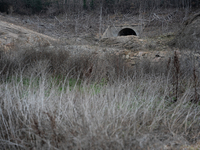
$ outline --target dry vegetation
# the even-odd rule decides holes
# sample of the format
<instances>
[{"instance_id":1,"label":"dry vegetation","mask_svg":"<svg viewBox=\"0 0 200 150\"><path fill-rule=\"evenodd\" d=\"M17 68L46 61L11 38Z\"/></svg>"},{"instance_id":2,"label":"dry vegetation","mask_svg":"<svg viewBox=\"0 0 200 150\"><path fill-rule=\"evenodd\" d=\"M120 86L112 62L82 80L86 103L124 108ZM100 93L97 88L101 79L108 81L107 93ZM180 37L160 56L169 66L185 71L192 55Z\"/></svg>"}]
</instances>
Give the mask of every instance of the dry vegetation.
<instances>
[{"instance_id":1,"label":"dry vegetation","mask_svg":"<svg viewBox=\"0 0 200 150\"><path fill-rule=\"evenodd\" d=\"M144 149L200 149L200 81L199 58L192 53L184 57L181 51L175 51L173 56L158 62L146 59L142 59L131 67L127 63L122 57L110 52L90 54L83 54L71 55L70 50L64 50L58 46L34 47L25 50L16 44L16 48L9 51L0 50L0 149L53 149L123 149L137 150ZM95 1L95 9L90 5L93 0L87 2L84 9L84 0L80 4L75 0L63 1L55 5L54 3L45 8L46 12L35 12L38 16L22 16L18 14L34 14L35 4L26 8L26 5L18 3L17 8L23 6L19 13L9 17L5 16L3 20L26 27L38 32L57 38L62 45L82 45L99 46L99 38L108 25L115 25L120 23L141 24L141 37L149 39L149 50L159 49L161 52L178 30L190 12L194 1L199 7L199 1L182 0L172 1L137 1L133 0L128 5L126 0L116 1L115 5L110 5L114 0L105 0L103 4L99 6L99 0Z\"/></svg>"},{"instance_id":2,"label":"dry vegetation","mask_svg":"<svg viewBox=\"0 0 200 150\"><path fill-rule=\"evenodd\" d=\"M0 63L1 68L0 73L1 80L0 83L0 149L108 149L181 149L189 145L197 142L200 138L200 104L198 91L199 83L199 70L196 66L197 64L192 56L186 60L182 59L175 53L173 58L159 65L152 64L146 60L141 62L134 68L128 68L119 56L107 55L103 58L95 57L91 55L77 56L72 56L66 51L40 51L29 50L10 54L1 52Z\"/></svg>"}]
</instances>

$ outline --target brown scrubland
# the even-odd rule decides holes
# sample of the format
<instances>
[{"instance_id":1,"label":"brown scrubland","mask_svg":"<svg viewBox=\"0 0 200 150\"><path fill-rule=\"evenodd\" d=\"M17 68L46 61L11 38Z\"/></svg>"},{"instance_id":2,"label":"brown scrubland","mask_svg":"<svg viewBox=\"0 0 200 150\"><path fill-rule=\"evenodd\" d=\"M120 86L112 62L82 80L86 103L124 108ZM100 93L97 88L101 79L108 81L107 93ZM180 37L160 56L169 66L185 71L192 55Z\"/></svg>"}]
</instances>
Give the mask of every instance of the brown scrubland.
<instances>
[{"instance_id":1,"label":"brown scrubland","mask_svg":"<svg viewBox=\"0 0 200 150\"><path fill-rule=\"evenodd\" d=\"M7 15L5 11L0 14L0 120L0 149L53 149L123 149L138 150L147 149L151 150L190 149L200 149L200 102L199 37L198 23L200 23L199 6L199 1L151 1L119 1L111 0L99 2L98 0L84 0L79 3L72 1L57 1L59 2L39 0L35 3L24 4L25 1L18 0L13 12ZM101 36L109 25L130 24L137 23L141 28L140 38L133 35L122 37L102 39ZM8 4L13 6L13 1L9 0ZM19 6L24 9L17 10Z\"/></svg>"}]
</instances>

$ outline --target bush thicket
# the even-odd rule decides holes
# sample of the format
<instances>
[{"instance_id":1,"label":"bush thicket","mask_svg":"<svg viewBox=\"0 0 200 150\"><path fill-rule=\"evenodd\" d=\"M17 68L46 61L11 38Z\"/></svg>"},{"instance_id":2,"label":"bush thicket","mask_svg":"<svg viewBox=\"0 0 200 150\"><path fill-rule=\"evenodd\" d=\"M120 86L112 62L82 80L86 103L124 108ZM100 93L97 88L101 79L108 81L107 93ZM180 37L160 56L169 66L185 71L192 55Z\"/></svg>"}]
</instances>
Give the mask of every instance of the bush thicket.
<instances>
[{"instance_id":1,"label":"bush thicket","mask_svg":"<svg viewBox=\"0 0 200 150\"><path fill-rule=\"evenodd\" d=\"M166 145L170 145L172 149L176 148L181 149L190 142L195 144L199 139L199 128L200 108L198 91L199 83L199 70L195 66L193 59L181 60L176 54L168 61L156 65L149 62L143 61L138 64L134 67L127 67L125 61L118 56L112 55L106 55L101 59L91 55L76 56L72 56L66 51L42 51L29 50L19 53L7 53L1 52L0 65L0 149L139 149L164 149Z\"/></svg>"},{"instance_id":2,"label":"bush thicket","mask_svg":"<svg viewBox=\"0 0 200 150\"><path fill-rule=\"evenodd\" d=\"M12 5L16 7L14 12L21 13L32 14L37 13L46 12L48 9L53 8L53 11L57 11L57 13L67 13L80 12L84 10L91 11L95 11L99 12L102 6L103 10L103 13L113 13L117 12L126 13L135 13L142 10L143 11L149 11L157 9L166 8L198 8L200 5L200 1L198 0L145 0L113 0L66 0L14 0L0 0L0 2L4 2Z\"/></svg>"}]
</instances>

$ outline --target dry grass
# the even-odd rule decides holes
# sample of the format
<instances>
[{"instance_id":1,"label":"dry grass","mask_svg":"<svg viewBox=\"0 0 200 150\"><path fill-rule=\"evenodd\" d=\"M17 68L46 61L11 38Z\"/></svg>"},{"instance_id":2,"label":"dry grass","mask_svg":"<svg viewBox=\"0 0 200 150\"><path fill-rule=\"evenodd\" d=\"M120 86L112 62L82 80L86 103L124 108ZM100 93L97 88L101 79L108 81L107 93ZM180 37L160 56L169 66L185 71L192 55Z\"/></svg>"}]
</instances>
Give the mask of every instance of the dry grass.
<instances>
[{"instance_id":1,"label":"dry grass","mask_svg":"<svg viewBox=\"0 0 200 150\"><path fill-rule=\"evenodd\" d=\"M31 53L27 52L13 57L2 55L0 63L1 67L0 98L0 149L164 149L168 147L175 149L179 149L185 145L199 140L200 112L200 105L190 101L194 93L193 81L192 75L180 75L186 67L181 66L179 73L177 95L173 95L174 91L173 84L177 78L173 79L170 71L173 66L173 60L168 67L166 62L167 73L158 70L159 66L155 67L151 66L155 71L148 70L147 64L141 63L136 71L131 68L127 68L121 59L115 56L102 59L98 59L90 55L71 58L67 52L40 52L32 51ZM195 78L196 88L199 86L198 82ZM177 98L175 103L173 98ZM194 75L198 76L198 72Z\"/></svg>"}]
</instances>

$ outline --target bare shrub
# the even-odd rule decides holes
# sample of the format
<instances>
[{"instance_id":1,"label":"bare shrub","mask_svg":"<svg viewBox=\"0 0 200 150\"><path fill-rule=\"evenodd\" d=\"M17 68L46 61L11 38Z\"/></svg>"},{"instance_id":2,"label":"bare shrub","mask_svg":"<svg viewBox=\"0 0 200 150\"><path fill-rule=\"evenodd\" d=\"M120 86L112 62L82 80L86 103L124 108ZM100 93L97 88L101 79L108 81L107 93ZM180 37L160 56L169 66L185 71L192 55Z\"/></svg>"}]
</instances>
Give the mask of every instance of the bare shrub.
<instances>
[{"instance_id":1,"label":"bare shrub","mask_svg":"<svg viewBox=\"0 0 200 150\"><path fill-rule=\"evenodd\" d=\"M0 53L0 73L1 79L2 79L11 75L15 73L14 72L18 71L19 65L19 60L15 57L14 57L12 53L7 52L7 53L2 50Z\"/></svg>"},{"instance_id":2,"label":"bare shrub","mask_svg":"<svg viewBox=\"0 0 200 150\"><path fill-rule=\"evenodd\" d=\"M17 74L18 81L14 78L9 82L1 83L0 89L1 102L0 100L1 112L0 119L2 123L0 133L0 144L3 149L9 148L12 149L16 148L21 149L33 148L38 149L73 149L78 148L89 149L93 148L96 149L100 148L113 149L129 149L133 148L140 149L147 148L156 149L161 149L167 144L177 141L179 147L187 143L186 138L197 137L198 126L199 108L187 102L189 92L187 90L182 97L182 101L177 101L176 105L170 104L165 100L167 93L165 90L168 83L167 79L163 76L151 77L148 75L136 79L116 80L111 84L107 84L97 87L92 84L87 85L83 82L75 88L71 88L68 80L61 81L59 84L54 84L54 79L46 76L42 76L38 78L30 77L28 82L24 82L25 79L22 74ZM155 146L150 142L157 143L157 146ZM157 132L163 132L163 134L158 134ZM176 136L171 135L176 133Z\"/></svg>"},{"instance_id":3,"label":"bare shrub","mask_svg":"<svg viewBox=\"0 0 200 150\"><path fill-rule=\"evenodd\" d=\"M70 56L68 51L60 50L55 51L41 50L40 51L34 50L27 50L19 52L18 56L11 55L13 56L3 53L1 58L2 74L12 74L16 73L18 67L18 71L22 70L27 75L36 74L38 75L42 73L49 73L56 76L67 76L71 78L82 79L86 79L92 81L99 81L102 79L109 81L113 81L119 78L123 78L126 72L128 72L128 68L126 65L124 60L120 57L112 54L107 54L104 58L100 58L95 54L87 54L72 56Z\"/></svg>"},{"instance_id":4,"label":"bare shrub","mask_svg":"<svg viewBox=\"0 0 200 150\"><path fill-rule=\"evenodd\" d=\"M109 54L100 58L95 54L78 56L72 56L68 53L63 51L44 51L38 52L36 51L28 52L22 54L19 60L18 71L13 72L8 69L9 74L9 78L0 82L0 149L65 149L133 149L164 149L165 145L171 145L172 150L174 141L179 149L183 146L195 141L199 140L199 104L190 101L191 97L199 90L195 92L193 80L197 83L198 69L195 70L195 78L193 73L185 79L181 73L187 70L192 63L189 62L185 65L180 58L179 70L178 87L179 90L182 85L183 91L178 90L178 95L173 95L173 67L177 68L174 63L174 57L169 61L163 62L166 66L168 72L164 69L158 70L163 66L158 64L143 61L135 70L126 66L126 62L118 56ZM31 68L36 68L39 73L29 72L29 76L25 75L26 70L34 70ZM177 96L176 104L172 101L175 96ZM200 85L195 84L196 87ZM79 82L80 78L82 82Z\"/></svg>"}]
</instances>

